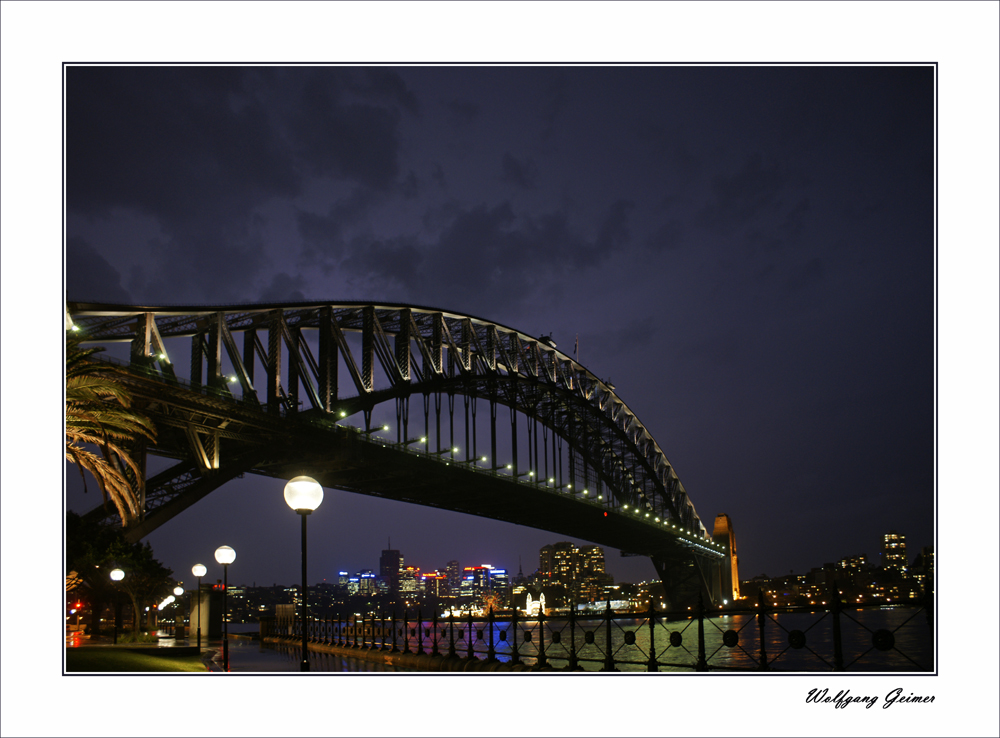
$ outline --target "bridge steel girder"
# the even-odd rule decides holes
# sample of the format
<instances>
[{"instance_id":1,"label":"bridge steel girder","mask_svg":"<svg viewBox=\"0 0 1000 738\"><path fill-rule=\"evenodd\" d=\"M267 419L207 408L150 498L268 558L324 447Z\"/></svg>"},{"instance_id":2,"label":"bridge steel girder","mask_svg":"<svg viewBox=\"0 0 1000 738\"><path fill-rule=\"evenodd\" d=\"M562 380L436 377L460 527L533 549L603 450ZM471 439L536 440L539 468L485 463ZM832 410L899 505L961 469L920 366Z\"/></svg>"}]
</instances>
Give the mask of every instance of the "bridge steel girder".
<instances>
[{"instance_id":1,"label":"bridge steel girder","mask_svg":"<svg viewBox=\"0 0 1000 738\"><path fill-rule=\"evenodd\" d=\"M715 560L708 533L669 461L640 421L609 385L549 343L489 320L411 305L363 303L312 303L202 308L157 308L70 303L67 308L86 343L131 341L136 380L158 427L162 424L182 429L180 436L168 434L151 451L193 461L199 457L196 440L218 432L224 450L218 462L200 464L206 479L231 465L228 455L246 460L259 445L277 448L297 407L298 384L304 384L309 410L300 414L307 425L331 421L335 415L363 412L368 419L374 406L392 400L405 403L414 394L427 398L447 393L452 424L455 394L491 401L491 425L495 427L495 404L505 405L535 426L552 432L553 469L564 440L572 466L576 455L609 489L607 509L617 513L627 505L647 511L667 525L691 531L687 535L660 536L666 543L637 547L622 540L614 547L659 558L664 577L678 579L663 562L692 556ZM180 337L192 338L191 385L164 371L151 371L149 357L155 347L165 354L164 340ZM221 346L225 346L244 391L244 403L235 403L224 382L212 381L220 373ZM342 358L358 392L354 397L338 397L337 368ZM263 406L253 391L254 353L268 372ZM288 392L281 382L282 346L287 354L290 371ZM314 330L319 339L318 363L303 335ZM360 333L362 355L358 361L346 336ZM210 366L207 391L201 384L202 355L208 355ZM375 387L375 363L380 365L389 387ZM281 464L256 464L252 472L269 474ZM243 356L239 357L233 334L245 331ZM265 351L256 332L267 327L268 345ZM552 531L585 537L577 532L549 527ZM516 424L512 424L516 463ZM350 489L343 480L331 486ZM532 451L537 459L537 430ZM307 434L296 434L301 445Z\"/></svg>"}]
</instances>

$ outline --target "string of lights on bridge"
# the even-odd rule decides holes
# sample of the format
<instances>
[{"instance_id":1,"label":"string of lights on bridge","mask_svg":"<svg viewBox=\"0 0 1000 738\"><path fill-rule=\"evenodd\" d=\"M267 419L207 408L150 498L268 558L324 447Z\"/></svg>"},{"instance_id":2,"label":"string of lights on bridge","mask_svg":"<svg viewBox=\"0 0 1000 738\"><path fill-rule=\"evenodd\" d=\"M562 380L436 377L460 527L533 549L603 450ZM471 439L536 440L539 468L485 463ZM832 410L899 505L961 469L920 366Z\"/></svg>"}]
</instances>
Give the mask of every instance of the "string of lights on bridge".
<instances>
[{"instance_id":1,"label":"string of lights on bridge","mask_svg":"<svg viewBox=\"0 0 1000 738\"><path fill-rule=\"evenodd\" d=\"M361 439L387 447L392 446L415 455L437 457L461 452L459 447L444 448L434 452L413 451L408 447L413 444L427 444L427 437L414 438L400 443L386 443L383 439L371 437L377 432L389 432L390 426L386 424L376 428L364 430L351 425L336 423L337 426L357 433ZM679 527L675 524L655 516L651 522L645 519L651 517L650 513L643 514L640 508L632 506L632 514L640 517L638 521L651 525L659 530L667 529L679 536L687 537L686 543L700 549L716 554L724 551L724 546L713 541L700 539L690 530ZM514 470L511 463L486 469L479 468L476 464L489 462L485 455L475 459L458 460L455 464L464 465L475 472L492 474L501 470ZM528 476L528 482L514 477L512 481L530 484L539 489L558 492L563 489L572 494L572 483L554 489L547 486L539 487L535 479L535 470L519 473L517 477ZM599 506L597 501L603 501L604 496L599 494L594 498L589 498L589 489L582 489L582 496L588 498L577 501ZM548 478L548 485L555 484L555 478ZM347 414L341 410L339 416L344 419ZM629 504L624 504L622 510L629 510ZM624 512L623 517L632 517ZM450 460L444 465L451 465Z\"/></svg>"}]
</instances>

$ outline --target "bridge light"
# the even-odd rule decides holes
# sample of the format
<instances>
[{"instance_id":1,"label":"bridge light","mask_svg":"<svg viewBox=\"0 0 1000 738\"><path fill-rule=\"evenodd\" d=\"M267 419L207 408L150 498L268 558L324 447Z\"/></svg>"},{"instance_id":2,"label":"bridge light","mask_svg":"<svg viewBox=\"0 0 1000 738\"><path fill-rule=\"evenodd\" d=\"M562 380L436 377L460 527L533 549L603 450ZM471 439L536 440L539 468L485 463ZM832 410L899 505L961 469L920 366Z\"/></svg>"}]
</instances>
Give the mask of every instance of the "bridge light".
<instances>
[{"instance_id":1,"label":"bridge light","mask_svg":"<svg viewBox=\"0 0 1000 738\"><path fill-rule=\"evenodd\" d=\"M345 411L340 411L339 416L342 418L346 417L346 415L347 415Z\"/></svg>"},{"instance_id":2,"label":"bridge light","mask_svg":"<svg viewBox=\"0 0 1000 738\"><path fill-rule=\"evenodd\" d=\"M229 383L233 383L238 381L238 379L235 375L231 375L228 379Z\"/></svg>"},{"instance_id":3,"label":"bridge light","mask_svg":"<svg viewBox=\"0 0 1000 738\"><path fill-rule=\"evenodd\" d=\"M507 464L506 467L506 469L512 469L512 464Z\"/></svg>"},{"instance_id":4,"label":"bridge light","mask_svg":"<svg viewBox=\"0 0 1000 738\"><path fill-rule=\"evenodd\" d=\"M388 425L386 424L382 426L382 430L385 431L389 431L390 429Z\"/></svg>"},{"instance_id":5,"label":"bridge light","mask_svg":"<svg viewBox=\"0 0 1000 738\"><path fill-rule=\"evenodd\" d=\"M624 509L628 510L626 509L628 509L628 505L626 503L624 506Z\"/></svg>"},{"instance_id":6,"label":"bridge light","mask_svg":"<svg viewBox=\"0 0 1000 738\"><path fill-rule=\"evenodd\" d=\"M565 486L569 489L572 489L572 484L570 483Z\"/></svg>"},{"instance_id":7,"label":"bridge light","mask_svg":"<svg viewBox=\"0 0 1000 738\"><path fill-rule=\"evenodd\" d=\"M419 440L420 443L426 443L427 441L426 437L421 437Z\"/></svg>"},{"instance_id":8,"label":"bridge light","mask_svg":"<svg viewBox=\"0 0 1000 738\"><path fill-rule=\"evenodd\" d=\"M485 462L489 461L488 460L487 456L482 456L480 459L480 461Z\"/></svg>"},{"instance_id":9,"label":"bridge light","mask_svg":"<svg viewBox=\"0 0 1000 738\"><path fill-rule=\"evenodd\" d=\"M78 326L74 324L74 325L71 326L71 330L74 332L78 332L80 330Z\"/></svg>"},{"instance_id":10,"label":"bridge light","mask_svg":"<svg viewBox=\"0 0 1000 738\"><path fill-rule=\"evenodd\" d=\"M554 478L549 478L548 482L549 482L550 484L555 482Z\"/></svg>"},{"instance_id":11,"label":"bridge light","mask_svg":"<svg viewBox=\"0 0 1000 738\"><path fill-rule=\"evenodd\" d=\"M528 473L529 477L533 477L534 475L534 471L529 471Z\"/></svg>"},{"instance_id":12,"label":"bridge light","mask_svg":"<svg viewBox=\"0 0 1000 738\"><path fill-rule=\"evenodd\" d=\"M604 499L603 498L603 495L598 495L597 499L600 500Z\"/></svg>"}]
</instances>

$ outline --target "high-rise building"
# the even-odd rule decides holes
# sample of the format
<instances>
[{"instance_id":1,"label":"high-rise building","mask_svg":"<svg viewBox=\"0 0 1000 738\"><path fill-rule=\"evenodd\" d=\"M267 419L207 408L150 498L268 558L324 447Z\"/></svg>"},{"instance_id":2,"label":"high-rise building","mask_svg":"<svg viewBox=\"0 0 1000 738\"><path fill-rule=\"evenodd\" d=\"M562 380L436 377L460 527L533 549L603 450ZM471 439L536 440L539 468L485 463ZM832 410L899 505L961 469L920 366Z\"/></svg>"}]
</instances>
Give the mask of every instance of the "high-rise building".
<instances>
[{"instance_id":1,"label":"high-rise building","mask_svg":"<svg viewBox=\"0 0 1000 738\"><path fill-rule=\"evenodd\" d=\"M470 596L477 597L488 591L494 592L502 597L506 596L509 585L509 575L505 569L499 569L487 564L474 567L466 567L463 571L463 577L461 589L462 596Z\"/></svg>"},{"instance_id":2,"label":"high-rise building","mask_svg":"<svg viewBox=\"0 0 1000 738\"><path fill-rule=\"evenodd\" d=\"M600 546L590 545L579 547L572 543L564 541L542 547L540 553L539 584L560 584L566 588L572 601L582 598L592 601L601 598L605 586L614 580L605 573L604 551Z\"/></svg>"},{"instance_id":3,"label":"high-rise building","mask_svg":"<svg viewBox=\"0 0 1000 738\"><path fill-rule=\"evenodd\" d=\"M723 598L734 601L740 599L740 582L738 574L738 560L735 539L735 535L731 520L727 514L718 514L715 520L713 534L713 541L723 546L727 552L728 558L723 562L721 588Z\"/></svg>"},{"instance_id":4,"label":"high-rise building","mask_svg":"<svg viewBox=\"0 0 1000 738\"><path fill-rule=\"evenodd\" d=\"M908 562L906 551L905 535L897 533L895 530L891 530L883 536L882 549L882 567L886 570L893 570L905 575L908 568Z\"/></svg>"},{"instance_id":5,"label":"high-rise building","mask_svg":"<svg viewBox=\"0 0 1000 738\"><path fill-rule=\"evenodd\" d=\"M387 585L390 593L397 593L399 590L399 581L400 573L403 569L403 557L398 550L386 549L381 552L379 571L379 576Z\"/></svg>"},{"instance_id":6,"label":"high-rise building","mask_svg":"<svg viewBox=\"0 0 1000 738\"><path fill-rule=\"evenodd\" d=\"M564 541L544 546L540 551L540 576L545 580L553 583L558 582L569 588L573 586L577 578L579 549L571 542Z\"/></svg>"},{"instance_id":7,"label":"high-rise building","mask_svg":"<svg viewBox=\"0 0 1000 738\"><path fill-rule=\"evenodd\" d=\"M463 577L463 572L457 560L452 560L447 562L445 570L447 577L449 592L450 596L459 596Z\"/></svg>"}]
</instances>

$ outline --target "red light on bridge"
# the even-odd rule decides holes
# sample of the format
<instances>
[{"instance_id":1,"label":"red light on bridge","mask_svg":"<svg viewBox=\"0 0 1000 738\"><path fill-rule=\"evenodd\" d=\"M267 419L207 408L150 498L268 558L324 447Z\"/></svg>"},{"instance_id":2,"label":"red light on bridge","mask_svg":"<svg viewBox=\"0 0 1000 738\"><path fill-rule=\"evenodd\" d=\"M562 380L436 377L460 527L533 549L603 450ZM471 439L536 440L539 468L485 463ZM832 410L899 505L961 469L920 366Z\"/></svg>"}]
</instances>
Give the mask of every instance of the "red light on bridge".
<instances>
[{"instance_id":1,"label":"red light on bridge","mask_svg":"<svg viewBox=\"0 0 1000 738\"><path fill-rule=\"evenodd\" d=\"M608 516L608 512L606 511L604 511L603 514L604 517L606 517Z\"/></svg>"}]
</instances>

